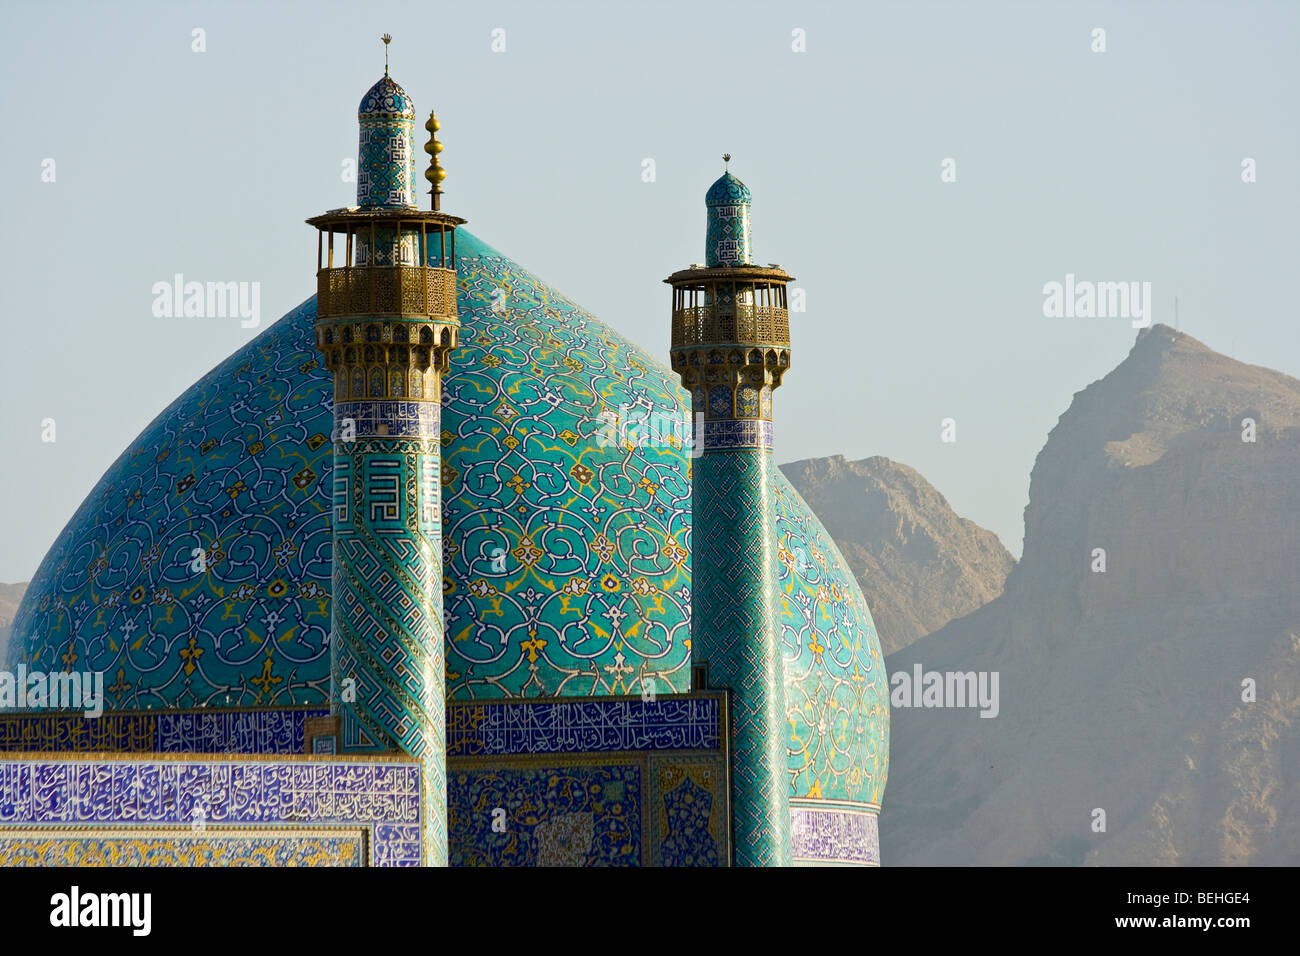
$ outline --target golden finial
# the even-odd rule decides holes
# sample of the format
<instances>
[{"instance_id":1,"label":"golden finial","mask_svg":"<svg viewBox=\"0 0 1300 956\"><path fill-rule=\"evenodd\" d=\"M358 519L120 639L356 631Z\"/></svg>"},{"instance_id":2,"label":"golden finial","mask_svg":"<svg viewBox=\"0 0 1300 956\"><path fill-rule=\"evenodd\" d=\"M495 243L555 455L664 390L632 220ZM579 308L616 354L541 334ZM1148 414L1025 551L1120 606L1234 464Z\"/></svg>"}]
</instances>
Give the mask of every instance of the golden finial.
<instances>
[{"instance_id":1,"label":"golden finial","mask_svg":"<svg viewBox=\"0 0 1300 956\"><path fill-rule=\"evenodd\" d=\"M729 153L724 153L722 157L724 160L724 171L727 171L727 169L731 156Z\"/></svg>"},{"instance_id":2,"label":"golden finial","mask_svg":"<svg viewBox=\"0 0 1300 956\"><path fill-rule=\"evenodd\" d=\"M446 179L446 173L439 162L438 155L443 149L443 144L437 141L436 133L440 128L440 124L436 118L435 113L431 111L429 118L425 125L425 129L429 132L429 139L424 148L430 158L429 166L425 173L425 177L429 182L431 187L429 191L432 198L432 208L435 212L440 210L441 183Z\"/></svg>"},{"instance_id":3,"label":"golden finial","mask_svg":"<svg viewBox=\"0 0 1300 956\"><path fill-rule=\"evenodd\" d=\"M391 42L392 38L390 34L384 33L381 38L385 46L385 76L388 76L389 72L388 53L388 47Z\"/></svg>"}]
</instances>

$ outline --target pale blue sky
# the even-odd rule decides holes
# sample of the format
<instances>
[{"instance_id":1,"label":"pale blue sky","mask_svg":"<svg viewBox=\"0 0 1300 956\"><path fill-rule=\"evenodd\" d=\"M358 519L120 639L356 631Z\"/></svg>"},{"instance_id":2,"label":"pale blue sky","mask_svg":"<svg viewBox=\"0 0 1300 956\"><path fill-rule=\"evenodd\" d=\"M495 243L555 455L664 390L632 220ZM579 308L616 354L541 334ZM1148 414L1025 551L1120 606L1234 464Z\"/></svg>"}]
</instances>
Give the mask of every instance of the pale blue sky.
<instances>
[{"instance_id":1,"label":"pale blue sky","mask_svg":"<svg viewBox=\"0 0 1300 956\"><path fill-rule=\"evenodd\" d=\"M1077 277L1152 282L1157 321L1171 322L1176 293L1184 330L1237 358L1300 375L1293 267L1300 252L1299 3L716 3L313 3L3 3L0 178L7 184L0 241L5 342L0 352L0 581L26 580L99 475L166 404L254 334L235 319L157 319L150 287L172 277L261 282L263 326L312 293L316 236L302 219L354 200L340 163L356 154L356 103L383 70L381 32L393 33L392 73L423 111L436 107L443 125L446 209L466 217L477 234L661 357L666 357L670 298L662 277L703 257L703 195L730 150L733 171L752 188L756 258L783 264L807 292L808 312L792 316L793 367L776 399L778 461L840 453L852 458L883 454L919 469L961 514L991 528L1018 555L1032 461L1072 395L1122 360L1136 334L1125 319L1044 319L1042 285ZM940 420L957 419L957 443L940 442ZM1242 158L1257 160L1258 183L1241 183ZM41 419L57 420L57 443L41 442ZM939 181L944 158L956 158L957 183ZM206 30L206 53L190 52L193 28ZM1105 28L1107 52L1091 52L1093 27ZM791 52L793 29L806 30L807 52ZM506 52L492 53L492 29L505 28ZM43 159L56 160L56 182L41 182ZM644 158L656 160L656 182L641 181Z\"/></svg>"}]
</instances>

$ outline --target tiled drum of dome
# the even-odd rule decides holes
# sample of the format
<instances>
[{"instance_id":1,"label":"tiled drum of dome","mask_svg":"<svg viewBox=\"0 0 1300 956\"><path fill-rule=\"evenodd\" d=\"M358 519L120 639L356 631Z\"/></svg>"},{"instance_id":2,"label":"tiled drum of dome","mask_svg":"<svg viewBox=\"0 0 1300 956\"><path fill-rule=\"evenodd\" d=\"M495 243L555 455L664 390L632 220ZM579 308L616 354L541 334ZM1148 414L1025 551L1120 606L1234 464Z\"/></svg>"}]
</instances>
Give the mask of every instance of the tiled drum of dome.
<instances>
[{"instance_id":1,"label":"tiled drum of dome","mask_svg":"<svg viewBox=\"0 0 1300 956\"><path fill-rule=\"evenodd\" d=\"M835 544L784 477L775 483L776 505L777 586L784 653L785 691L790 738L788 744L795 858L821 862L879 863L875 822L887 776L889 743L888 678L871 615ZM819 832L834 829L837 838L822 841ZM826 858L824 846L833 847L833 857Z\"/></svg>"}]
</instances>

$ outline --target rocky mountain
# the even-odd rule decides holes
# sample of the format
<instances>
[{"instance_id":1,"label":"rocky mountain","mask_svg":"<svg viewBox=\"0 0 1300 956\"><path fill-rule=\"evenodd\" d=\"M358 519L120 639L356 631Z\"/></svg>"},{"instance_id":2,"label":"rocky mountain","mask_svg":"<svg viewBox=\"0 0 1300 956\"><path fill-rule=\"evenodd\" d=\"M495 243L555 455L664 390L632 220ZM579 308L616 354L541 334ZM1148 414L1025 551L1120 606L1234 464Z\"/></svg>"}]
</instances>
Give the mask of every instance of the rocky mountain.
<instances>
[{"instance_id":1,"label":"rocky mountain","mask_svg":"<svg viewBox=\"0 0 1300 956\"><path fill-rule=\"evenodd\" d=\"M0 583L0 659L3 659L3 652L8 643L11 628L19 604L27 587L27 583L9 584Z\"/></svg>"},{"instance_id":2,"label":"rocky mountain","mask_svg":"<svg viewBox=\"0 0 1300 956\"><path fill-rule=\"evenodd\" d=\"M1023 555L998 599L889 657L889 672L998 672L998 716L986 720L970 707L893 707L891 770L881 823L883 861L887 864L1296 865L1300 855L1300 382L1274 370L1238 363L1163 325L1141 331L1129 356L1106 377L1078 393L1049 436L1032 472Z\"/></svg>"},{"instance_id":3,"label":"rocky mountain","mask_svg":"<svg viewBox=\"0 0 1300 956\"><path fill-rule=\"evenodd\" d=\"M783 472L812 508L832 536L867 597L886 656L979 607L1001 594L1014 559L993 533L955 514L944 497L915 470L880 456L850 462L839 456L799 461L781 466Z\"/></svg>"}]
</instances>

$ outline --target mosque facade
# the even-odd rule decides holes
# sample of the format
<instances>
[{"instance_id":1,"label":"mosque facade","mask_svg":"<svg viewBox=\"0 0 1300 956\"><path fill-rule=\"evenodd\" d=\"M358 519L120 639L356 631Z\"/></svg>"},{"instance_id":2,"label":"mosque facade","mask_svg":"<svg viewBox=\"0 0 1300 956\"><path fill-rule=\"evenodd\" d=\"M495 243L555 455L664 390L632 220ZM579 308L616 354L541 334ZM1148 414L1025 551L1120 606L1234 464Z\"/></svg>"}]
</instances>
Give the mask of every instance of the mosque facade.
<instances>
[{"instance_id":1,"label":"mosque facade","mask_svg":"<svg viewBox=\"0 0 1300 956\"><path fill-rule=\"evenodd\" d=\"M786 271L753 262L750 191L728 170L706 193L706 260L670 275L670 369L466 228L467 220L444 211L438 119L427 119L429 209L420 209L415 106L386 71L361 101L356 204L317 215L317 292L175 399L107 471L48 552L17 613L6 667L11 674L102 673L105 713L96 717L33 703L0 715L0 863L7 865L878 865L877 819L888 768L889 688L868 605L829 535L774 464L773 397L792 361Z\"/></svg>"}]
</instances>

